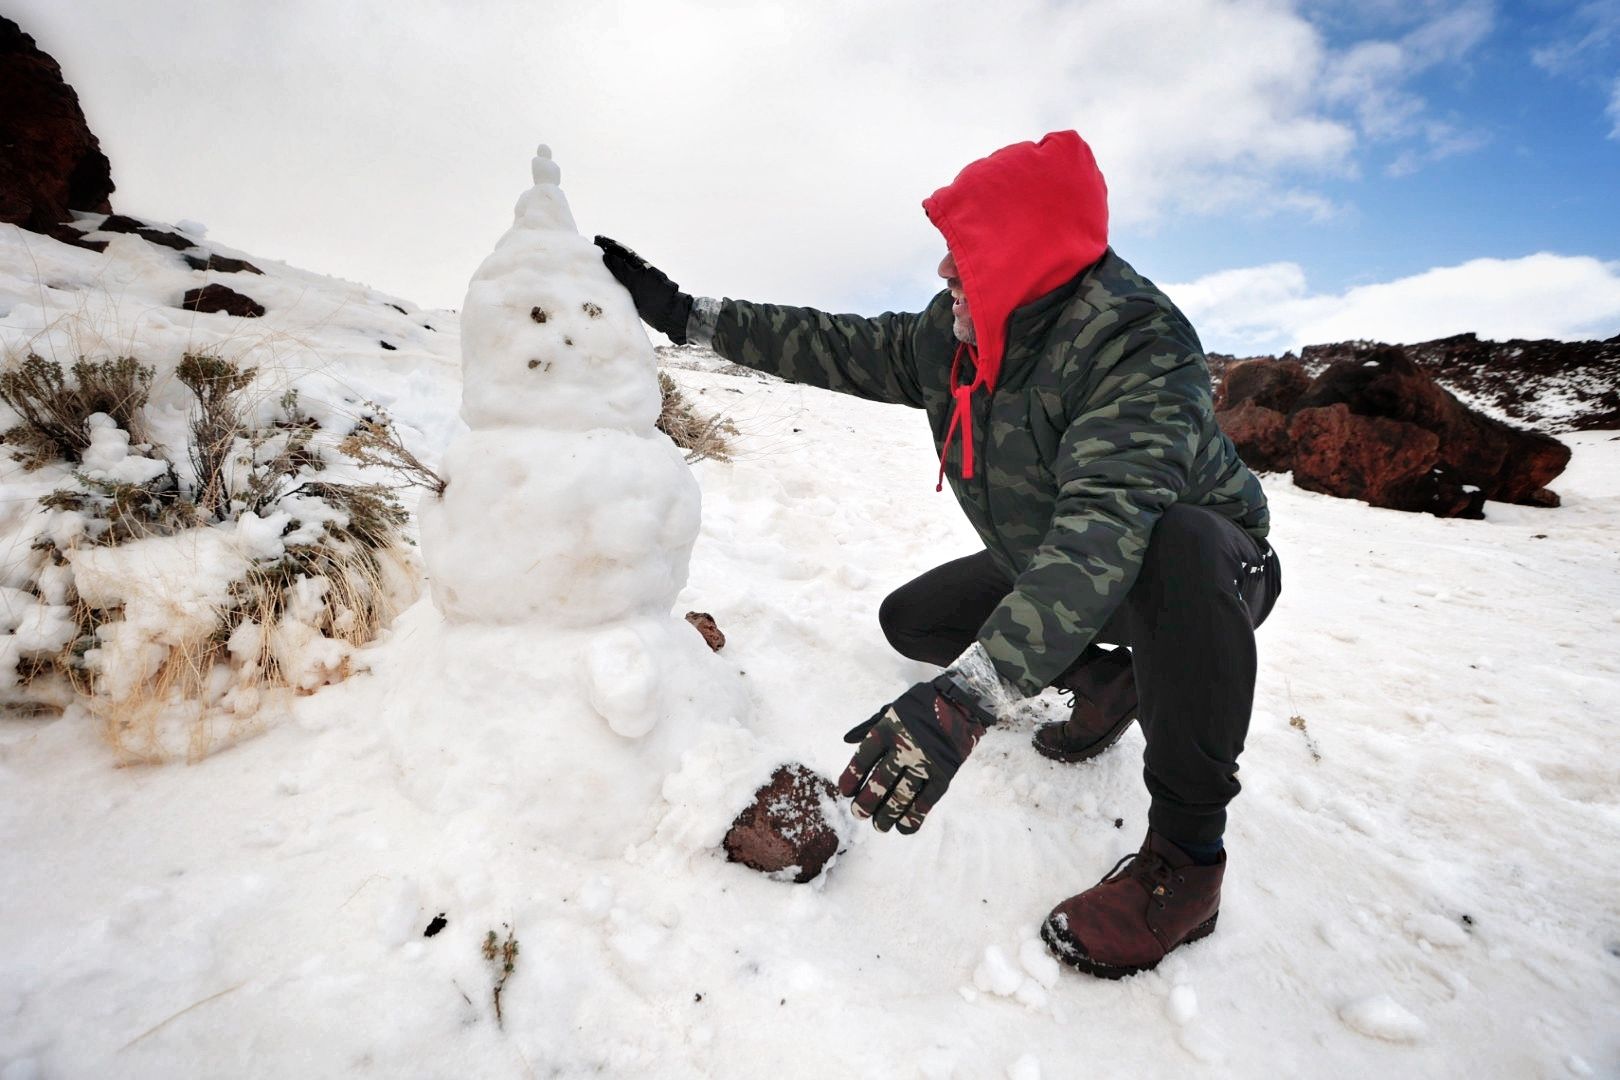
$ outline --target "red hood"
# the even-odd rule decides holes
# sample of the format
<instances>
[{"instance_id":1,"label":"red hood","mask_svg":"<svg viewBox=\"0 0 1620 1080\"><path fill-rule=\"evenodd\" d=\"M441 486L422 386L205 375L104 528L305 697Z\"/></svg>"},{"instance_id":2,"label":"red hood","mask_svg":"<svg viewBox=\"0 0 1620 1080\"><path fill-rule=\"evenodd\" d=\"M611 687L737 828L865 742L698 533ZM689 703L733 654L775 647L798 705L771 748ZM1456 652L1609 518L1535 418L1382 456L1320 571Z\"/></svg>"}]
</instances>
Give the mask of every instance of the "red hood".
<instances>
[{"instance_id":1,"label":"red hood","mask_svg":"<svg viewBox=\"0 0 1620 1080\"><path fill-rule=\"evenodd\" d=\"M965 480L975 475L971 399L974 389L995 390L1005 350L1008 322L1015 309L1059 287L1102 256L1107 246L1107 187L1089 147L1073 130L1050 133L1036 143L1025 142L1008 146L963 168L954 181L922 202L927 215L944 236L957 267L975 331L976 347L958 347L949 378L954 403L941 449L940 488L943 484L945 461L953 438L960 432L962 476ZM958 375L964 351L973 359L976 374L968 386L959 385Z\"/></svg>"},{"instance_id":2,"label":"red hood","mask_svg":"<svg viewBox=\"0 0 1620 1080\"><path fill-rule=\"evenodd\" d=\"M1061 286L1102 256L1107 245L1107 195L1105 182L1088 145L1073 130L1048 134L1039 141L1012 144L966 166L952 183L938 190L922 204L931 221L942 233L958 267L975 331L977 348L975 384L994 391L1006 343L1007 325L1013 310Z\"/></svg>"}]
</instances>

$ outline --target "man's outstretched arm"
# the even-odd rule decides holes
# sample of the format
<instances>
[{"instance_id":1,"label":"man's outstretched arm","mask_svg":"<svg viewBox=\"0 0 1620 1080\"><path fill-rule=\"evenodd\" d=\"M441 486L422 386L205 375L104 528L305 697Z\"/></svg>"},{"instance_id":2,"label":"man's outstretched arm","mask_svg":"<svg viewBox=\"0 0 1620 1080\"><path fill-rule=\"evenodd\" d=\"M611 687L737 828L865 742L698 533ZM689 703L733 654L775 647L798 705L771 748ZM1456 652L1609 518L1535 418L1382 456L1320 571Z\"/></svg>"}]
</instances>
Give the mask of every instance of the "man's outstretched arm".
<instances>
[{"instance_id":1,"label":"man's outstretched arm","mask_svg":"<svg viewBox=\"0 0 1620 1080\"><path fill-rule=\"evenodd\" d=\"M629 290L643 320L676 343L709 346L726 359L792 381L878 401L921 407L924 401L915 374L914 339L929 318L940 318L937 303L922 315L887 313L873 318L830 314L813 309L692 296L637 254L610 238L597 236L608 270ZM942 332L950 333L947 312Z\"/></svg>"}]
</instances>

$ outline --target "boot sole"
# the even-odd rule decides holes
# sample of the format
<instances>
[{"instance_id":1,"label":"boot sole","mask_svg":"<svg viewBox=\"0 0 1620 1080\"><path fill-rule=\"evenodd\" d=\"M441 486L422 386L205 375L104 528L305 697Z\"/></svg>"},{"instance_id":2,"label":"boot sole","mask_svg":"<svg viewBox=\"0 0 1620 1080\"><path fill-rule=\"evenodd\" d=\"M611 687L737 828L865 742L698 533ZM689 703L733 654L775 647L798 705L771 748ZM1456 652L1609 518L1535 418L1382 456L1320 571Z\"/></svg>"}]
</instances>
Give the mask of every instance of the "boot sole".
<instances>
[{"instance_id":1,"label":"boot sole","mask_svg":"<svg viewBox=\"0 0 1620 1080\"><path fill-rule=\"evenodd\" d=\"M1042 732L1052 730L1061 738L1062 723L1049 724L1037 729L1032 739L1033 747L1043 756L1063 763L1078 763L1098 756L1113 746L1136 720L1136 714L1132 713L1106 732L1101 738L1079 749L1065 750L1043 742L1040 737Z\"/></svg>"},{"instance_id":2,"label":"boot sole","mask_svg":"<svg viewBox=\"0 0 1620 1080\"><path fill-rule=\"evenodd\" d=\"M1145 971L1153 969L1163 958L1150 964L1137 966L1127 965L1111 965L1095 960L1081 952L1075 944L1059 936L1049 919L1041 925L1041 936L1054 956L1062 962L1083 972L1105 979L1116 980ZM1177 944L1177 948L1208 936L1214 931L1218 918L1218 912L1204 922L1193 928L1183 940Z\"/></svg>"}]
</instances>

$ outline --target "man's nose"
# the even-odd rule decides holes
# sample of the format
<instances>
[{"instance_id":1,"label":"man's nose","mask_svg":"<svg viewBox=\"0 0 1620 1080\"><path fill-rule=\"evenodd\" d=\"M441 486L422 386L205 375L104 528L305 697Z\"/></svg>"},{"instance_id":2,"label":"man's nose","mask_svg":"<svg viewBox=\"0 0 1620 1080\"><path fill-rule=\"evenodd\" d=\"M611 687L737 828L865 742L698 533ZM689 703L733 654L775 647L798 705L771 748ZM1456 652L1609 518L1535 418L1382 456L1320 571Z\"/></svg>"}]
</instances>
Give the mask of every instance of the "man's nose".
<instances>
[{"instance_id":1,"label":"man's nose","mask_svg":"<svg viewBox=\"0 0 1620 1080\"><path fill-rule=\"evenodd\" d=\"M957 268L952 254L948 251L937 267L937 274L943 278L950 279L958 278Z\"/></svg>"}]
</instances>

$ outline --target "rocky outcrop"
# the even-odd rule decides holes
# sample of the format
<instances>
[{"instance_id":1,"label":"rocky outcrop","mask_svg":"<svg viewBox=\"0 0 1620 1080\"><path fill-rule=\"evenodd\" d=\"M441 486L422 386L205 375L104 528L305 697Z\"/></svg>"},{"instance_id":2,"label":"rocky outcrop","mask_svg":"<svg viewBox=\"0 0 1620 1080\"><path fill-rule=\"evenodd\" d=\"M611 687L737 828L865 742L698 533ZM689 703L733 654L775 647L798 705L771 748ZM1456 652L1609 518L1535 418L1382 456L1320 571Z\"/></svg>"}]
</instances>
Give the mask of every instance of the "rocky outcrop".
<instances>
[{"instance_id":1,"label":"rocky outcrop","mask_svg":"<svg viewBox=\"0 0 1620 1080\"><path fill-rule=\"evenodd\" d=\"M1217 419L1251 467L1264 471L1292 470L1299 486L1394 509L1431 512L1440 516L1480 517L1485 499L1539 506L1557 506L1557 496L1546 487L1569 462L1569 448L1550 436L1518 429L1468 407L1397 347L1376 347L1332 363L1305 384L1307 366L1291 359L1229 363L1216 393Z\"/></svg>"},{"instance_id":2,"label":"rocky outcrop","mask_svg":"<svg viewBox=\"0 0 1620 1080\"><path fill-rule=\"evenodd\" d=\"M64 80L58 63L39 49L33 39L10 20L0 16L0 154L0 220L43 233L69 218L71 210L110 212L109 197L114 189L109 162L87 123L76 95Z\"/></svg>"},{"instance_id":3,"label":"rocky outcrop","mask_svg":"<svg viewBox=\"0 0 1620 1080\"><path fill-rule=\"evenodd\" d=\"M1364 362L1377 350L1394 348L1470 405L1521 426L1553 433L1620 428L1620 335L1604 340L1580 341L1529 340L1483 341L1471 333L1410 345L1390 346L1364 341L1307 346L1298 358L1289 353L1277 361L1315 377L1337 362ZM1214 385L1223 386L1228 373L1253 360L1276 361L1270 356L1241 359L1212 352L1206 356ZM1217 409L1230 407L1218 400Z\"/></svg>"},{"instance_id":4,"label":"rocky outcrop","mask_svg":"<svg viewBox=\"0 0 1620 1080\"><path fill-rule=\"evenodd\" d=\"M779 766L766 784L757 790L754 801L739 814L722 842L729 860L772 875L791 878L795 883L805 883L815 878L839 850L839 834L829 816L838 794L830 781L799 763Z\"/></svg>"},{"instance_id":5,"label":"rocky outcrop","mask_svg":"<svg viewBox=\"0 0 1620 1080\"><path fill-rule=\"evenodd\" d=\"M260 317L266 313L265 307L247 296L218 283L212 283L205 286L189 290L184 295L181 306L185 310L204 312L220 312L241 317Z\"/></svg>"}]
</instances>

